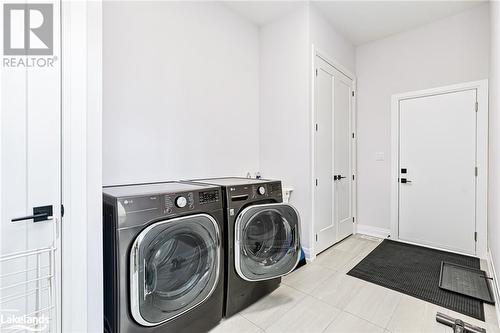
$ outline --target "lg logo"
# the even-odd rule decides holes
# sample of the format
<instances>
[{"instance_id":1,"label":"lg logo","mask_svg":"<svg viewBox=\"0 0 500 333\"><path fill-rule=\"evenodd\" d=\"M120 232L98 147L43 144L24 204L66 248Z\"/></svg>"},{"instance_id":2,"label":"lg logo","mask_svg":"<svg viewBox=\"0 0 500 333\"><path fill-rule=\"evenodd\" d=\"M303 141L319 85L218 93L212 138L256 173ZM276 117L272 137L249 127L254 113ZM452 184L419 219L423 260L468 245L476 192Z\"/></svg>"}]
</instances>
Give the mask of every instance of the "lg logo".
<instances>
[{"instance_id":1,"label":"lg logo","mask_svg":"<svg viewBox=\"0 0 500 333\"><path fill-rule=\"evenodd\" d=\"M4 4L3 8L4 28L4 55L15 55L19 56L34 55L53 55L53 4Z\"/></svg>"}]
</instances>

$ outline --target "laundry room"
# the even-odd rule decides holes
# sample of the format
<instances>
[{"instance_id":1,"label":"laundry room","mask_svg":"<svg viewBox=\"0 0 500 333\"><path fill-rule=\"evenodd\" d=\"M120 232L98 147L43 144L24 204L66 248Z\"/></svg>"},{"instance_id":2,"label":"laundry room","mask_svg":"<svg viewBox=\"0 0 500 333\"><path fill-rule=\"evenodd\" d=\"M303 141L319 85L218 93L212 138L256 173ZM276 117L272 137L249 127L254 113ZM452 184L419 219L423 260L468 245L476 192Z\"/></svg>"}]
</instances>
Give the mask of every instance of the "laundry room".
<instances>
[{"instance_id":1,"label":"laundry room","mask_svg":"<svg viewBox=\"0 0 500 333\"><path fill-rule=\"evenodd\" d=\"M4 222L0 230L0 332L213 333L236 332L500 332L500 287L497 274L500 266L500 121L499 86L500 0L400 1L137 1L115 0L22 2L5 0L2 5L3 65L1 69L1 207Z\"/></svg>"}]
</instances>

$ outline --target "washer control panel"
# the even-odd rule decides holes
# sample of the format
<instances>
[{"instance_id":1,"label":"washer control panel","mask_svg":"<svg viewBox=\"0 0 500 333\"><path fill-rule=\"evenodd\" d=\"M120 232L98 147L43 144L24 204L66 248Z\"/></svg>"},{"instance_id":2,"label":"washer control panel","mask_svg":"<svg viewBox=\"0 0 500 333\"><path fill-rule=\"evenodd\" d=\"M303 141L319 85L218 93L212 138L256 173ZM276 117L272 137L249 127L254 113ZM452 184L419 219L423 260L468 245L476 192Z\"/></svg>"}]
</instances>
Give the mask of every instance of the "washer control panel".
<instances>
[{"instance_id":1,"label":"washer control panel","mask_svg":"<svg viewBox=\"0 0 500 333\"><path fill-rule=\"evenodd\" d=\"M190 210L194 209L195 205L194 198L194 192L189 192L187 193L169 194L165 195L164 205L165 203L164 213L168 214L185 210Z\"/></svg>"}]
</instances>

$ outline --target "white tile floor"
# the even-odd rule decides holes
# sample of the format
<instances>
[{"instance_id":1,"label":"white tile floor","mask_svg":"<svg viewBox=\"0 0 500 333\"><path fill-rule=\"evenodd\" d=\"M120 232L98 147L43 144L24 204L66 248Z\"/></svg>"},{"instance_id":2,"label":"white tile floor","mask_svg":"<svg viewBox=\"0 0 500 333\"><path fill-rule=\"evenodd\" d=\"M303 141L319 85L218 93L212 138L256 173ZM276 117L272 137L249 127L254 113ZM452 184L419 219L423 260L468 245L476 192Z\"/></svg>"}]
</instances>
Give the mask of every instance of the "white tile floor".
<instances>
[{"instance_id":1,"label":"white tile floor","mask_svg":"<svg viewBox=\"0 0 500 333\"><path fill-rule=\"evenodd\" d=\"M364 281L345 274L379 244L380 240L358 235L354 235L321 254L315 261L300 268L284 278L281 286L274 292L243 311L220 323L211 333L234 332L377 332L385 333L412 332L452 332L451 328L436 323L435 316L437 311L459 318L470 323L486 328L488 333L500 333L497 322L494 306L485 304L486 323L409 296ZM482 268L487 270L486 263L482 261Z\"/></svg>"}]
</instances>

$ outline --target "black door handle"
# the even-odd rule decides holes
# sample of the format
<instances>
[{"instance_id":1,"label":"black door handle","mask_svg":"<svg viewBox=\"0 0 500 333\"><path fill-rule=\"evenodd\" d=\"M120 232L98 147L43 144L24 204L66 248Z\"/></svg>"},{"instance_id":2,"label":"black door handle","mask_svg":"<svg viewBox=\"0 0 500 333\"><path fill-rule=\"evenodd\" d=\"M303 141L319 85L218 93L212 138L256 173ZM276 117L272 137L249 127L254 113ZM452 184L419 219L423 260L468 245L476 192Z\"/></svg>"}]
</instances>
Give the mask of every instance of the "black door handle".
<instances>
[{"instance_id":1,"label":"black door handle","mask_svg":"<svg viewBox=\"0 0 500 333\"><path fill-rule=\"evenodd\" d=\"M412 183L412 181L405 178L401 178L401 183L405 184L406 183Z\"/></svg>"},{"instance_id":2,"label":"black door handle","mask_svg":"<svg viewBox=\"0 0 500 333\"><path fill-rule=\"evenodd\" d=\"M340 180L346 178L347 178L347 177L339 175L338 174L337 179Z\"/></svg>"},{"instance_id":3,"label":"black door handle","mask_svg":"<svg viewBox=\"0 0 500 333\"><path fill-rule=\"evenodd\" d=\"M53 215L53 209L51 205L49 206L44 206L34 207L33 210L33 215L15 218L12 219L11 222L16 222L20 221L33 219L33 222L37 222L44 221L51 219Z\"/></svg>"},{"instance_id":4,"label":"black door handle","mask_svg":"<svg viewBox=\"0 0 500 333\"><path fill-rule=\"evenodd\" d=\"M15 222L20 221L33 219L34 220L38 220L42 218L47 219L49 215L46 213L38 213L40 214L36 214L22 217L14 218L10 221L13 222Z\"/></svg>"}]
</instances>

